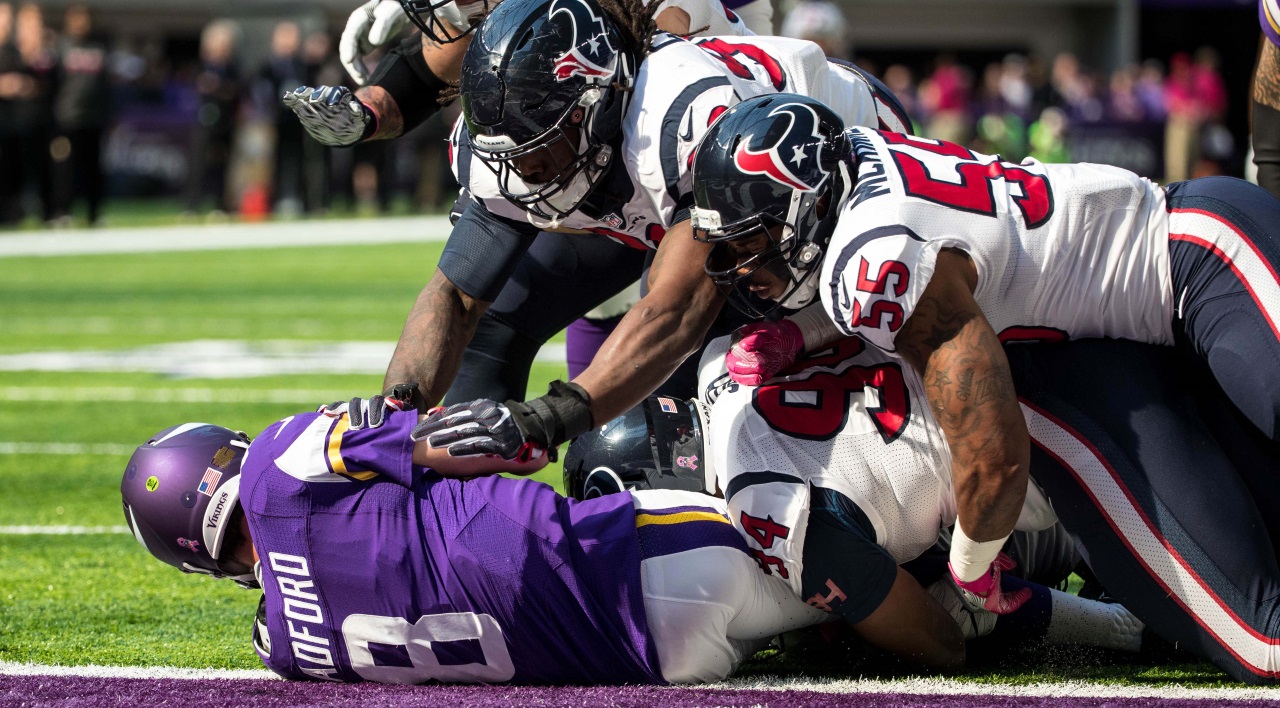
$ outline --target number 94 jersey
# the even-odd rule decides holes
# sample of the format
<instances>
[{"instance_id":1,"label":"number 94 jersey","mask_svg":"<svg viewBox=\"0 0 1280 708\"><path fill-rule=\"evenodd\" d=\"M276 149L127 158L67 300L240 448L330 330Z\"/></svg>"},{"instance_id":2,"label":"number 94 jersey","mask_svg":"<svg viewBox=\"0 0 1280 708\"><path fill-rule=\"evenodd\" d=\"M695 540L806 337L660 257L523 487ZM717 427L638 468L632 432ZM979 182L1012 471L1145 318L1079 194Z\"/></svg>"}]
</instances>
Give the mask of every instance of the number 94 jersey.
<instances>
[{"instance_id":1,"label":"number 94 jersey","mask_svg":"<svg viewBox=\"0 0 1280 708\"><path fill-rule=\"evenodd\" d=\"M932 275L939 250L956 247L969 255L979 275L974 297L1001 339L1108 337L1162 344L1171 344L1172 293L1165 194L1156 184L1123 169L1095 164L1046 165L1031 159L1017 165L946 142L854 127L848 131L858 175L839 220L820 273L819 290L825 311L844 332L861 336L884 350L894 351L896 334L913 312Z\"/></svg>"},{"instance_id":2,"label":"number 94 jersey","mask_svg":"<svg viewBox=\"0 0 1280 708\"><path fill-rule=\"evenodd\" d=\"M699 389L710 410L706 449L735 523L763 568L784 578L799 594L810 485L833 490L847 497L866 516L868 542L881 546L899 563L915 558L935 543L941 530L955 522L956 514L950 475L950 455L945 439L927 406L918 374L899 360L852 337L803 356L780 375L755 388L730 382L723 363L728 344L727 336L709 344L701 362Z\"/></svg>"}]
</instances>

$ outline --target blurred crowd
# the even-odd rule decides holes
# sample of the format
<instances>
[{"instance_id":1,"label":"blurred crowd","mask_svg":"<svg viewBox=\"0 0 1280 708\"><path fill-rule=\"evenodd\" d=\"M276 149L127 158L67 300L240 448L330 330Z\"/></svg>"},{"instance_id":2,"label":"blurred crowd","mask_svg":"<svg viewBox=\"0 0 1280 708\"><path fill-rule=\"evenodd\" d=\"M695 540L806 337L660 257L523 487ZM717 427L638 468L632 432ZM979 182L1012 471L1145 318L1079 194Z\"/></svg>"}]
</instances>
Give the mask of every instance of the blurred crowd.
<instances>
[{"instance_id":1,"label":"blurred crowd","mask_svg":"<svg viewBox=\"0 0 1280 708\"><path fill-rule=\"evenodd\" d=\"M801 0L784 16L781 34L817 41L832 56L851 58L882 79L914 118L918 134L961 144L1018 161L1029 155L1046 162L1099 161L1106 155L1072 153L1071 130L1138 139L1153 134L1152 144L1163 142L1162 171L1142 170L1147 176L1168 182L1221 173L1242 152L1224 122L1229 99L1214 49L1205 47L1189 53L1174 54L1166 63L1153 59L1105 73L1083 66L1076 56L1065 51L1050 59L1013 53L984 66L965 66L950 54L940 53L925 67L912 68L900 63L877 66L849 56L845 17L838 7L825 0Z\"/></svg>"},{"instance_id":2,"label":"blurred crowd","mask_svg":"<svg viewBox=\"0 0 1280 708\"><path fill-rule=\"evenodd\" d=\"M244 24L222 19L208 24L185 55L163 41L107 37L97 31L89 9L74 4L58 17L47 17L34 2L16 5L0 0L0 162L0 226L35 220L54 226L70 224L73 212L97 224L105 196L165 197L194 219L323 213L330 208L385 211L394 199L415 209L446 206L454 196L443 140L457 111L445 110L405 138L342 149L325 148L309 138L278 97L299 86L350 84L337 59L332 35L289 20L260 28L252 42L245 37ZM1167 181L1222 172L1242 151L1222 122L1229 100L1211 48L1100 73L1066 53L1050 58L1012 54L984 66L968 66L944 52L924 64L870 64L850 52L845 14L827 0L799 0L781 17L780 34L815 40L831 56L859 61L893 90L916 120L918 132L1017 160L1030 155L1045 161L1100 161L1142 143L1151 157L1122 165ZM1110 136L1102 142L1081 139L1089 130Z\"/></svg>"}]
</instances>

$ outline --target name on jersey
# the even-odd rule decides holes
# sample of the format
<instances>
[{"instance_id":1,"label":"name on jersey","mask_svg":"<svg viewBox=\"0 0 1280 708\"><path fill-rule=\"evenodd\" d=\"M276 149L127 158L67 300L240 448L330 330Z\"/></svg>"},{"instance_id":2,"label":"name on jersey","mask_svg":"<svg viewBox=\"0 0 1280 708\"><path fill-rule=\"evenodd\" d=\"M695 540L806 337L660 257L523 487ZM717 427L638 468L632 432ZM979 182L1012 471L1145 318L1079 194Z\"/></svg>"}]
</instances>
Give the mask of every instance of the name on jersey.
<instances>
[{"instance_id":1,"label":"name on jersey","mask_svg":"<svg viewBox=\"0 0 1280 708\"><path fill-rule=\"evenodd\" d=\"M275 575L283 600L284 613L291 644L292 654L300 671L315 678L332 681L341 680L335 668L329 635L324 623L324 617L318 595L309 589L314 587L306 557L272 552L268 554L271 569Z\"/></svg>"},{"instance_id":2,"label":"name on jersey","mask_svg":"<svg viewBox=\"0 0 1280 708\"><path fill-rule=\"evenodd\" d=\"M859 132L852 132L850 143L857 167L856 181L851 195L850 206L855 206L867 200L889 193L888 180L884 165L874 145L866 136Z\"/></svg>"}]
</instances>

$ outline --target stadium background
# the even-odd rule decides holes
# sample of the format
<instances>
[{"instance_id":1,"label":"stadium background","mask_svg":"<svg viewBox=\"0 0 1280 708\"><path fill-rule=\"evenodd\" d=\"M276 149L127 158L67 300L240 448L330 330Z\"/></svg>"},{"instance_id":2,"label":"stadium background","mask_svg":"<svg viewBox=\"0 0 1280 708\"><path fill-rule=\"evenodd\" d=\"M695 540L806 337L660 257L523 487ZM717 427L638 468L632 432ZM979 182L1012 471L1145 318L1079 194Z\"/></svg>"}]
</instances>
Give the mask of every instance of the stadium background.
<instances>
[{"instance_id":1,"label":"stadium background","mask_svg":"<svg viewBox=\"0 0 1280 708\"><path fill-rule=\"evenodd\" d=\"M110 100L101 113L106 198L99 229L88 229L82 186L72 181L70 212L47 213L43 179L65 179L68 159L52 114L19 153L0 153L0 164L23 176L6 204L7 231L0 232L0 592L0 697L24 697L12 676L24 665L261 669L247 639L255 596L205 578L176 574L149 559L122 527L118 476L133 447L161 428L186 420L207 420L255 432L276 419L321 403L374 391L408 308L433 268L449 228L438 214L454 195L440 143L446 120L436 119L402 141L356 150L299 151L303 173L325 176L311 187L280 182L279 147L292 135L291 116L277 113L263 66L281 22L297 25L299 52L309 37L336 36L352 6L345 2L113 0L91 2L95 41L106 51ZM1245 167L1249 78L1258 44L1256 5L1249 0L1008 0L844 0L846 51L882 74L896 65L907 73L924 131L958 131L962 140L1006 151L1116 162L1163 179L1169 106L1136 114L1112 99L1113 75L1153 59L1164 83L1176 54L1216 53L1221 104L1195 108L1196 173L1240 174ZM961 678L982 683L1080 680L1115 682L1156 690L1174 682L1212 688L1225 682L1218 670L1180 655L1131 658L1088 652L1036 651L978 663ZM245 80L235 100L224 204L189 204L192 138L210 118L199 97L201 36L211 24L232 29L236 70ZM777 673L893 675L893 669L849 663L845 654L823 665L766 653L748 669L748 678ZM1032 74L1051 71L1063 54L1075 55L1081 70L1035 99ZM57 57L65 3L41 3L48 61ZM1047 107L1062 112L1060 140L1037 147L1030 138ZM535 367L531 391L565 372L560 352L552 345ZM331 51L317 55L313 77L343 77ZM15 133L11 98L0 98L0 132ZM537 476L558 486L557 467Z\"/></svg>"}]
</instances>

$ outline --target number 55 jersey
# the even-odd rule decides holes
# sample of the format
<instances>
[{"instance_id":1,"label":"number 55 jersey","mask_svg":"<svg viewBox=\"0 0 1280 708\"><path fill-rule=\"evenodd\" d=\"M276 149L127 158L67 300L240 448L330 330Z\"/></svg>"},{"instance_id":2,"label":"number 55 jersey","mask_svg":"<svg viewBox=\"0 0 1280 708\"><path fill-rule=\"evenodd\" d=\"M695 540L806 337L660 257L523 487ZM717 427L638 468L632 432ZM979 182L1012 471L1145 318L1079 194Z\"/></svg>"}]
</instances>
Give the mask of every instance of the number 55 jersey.
<instances>
[{"instance_id":1,"label":"number 55 jersey","mask_svg":"<svg viewBox=\"0 0 1280 708\"><path fill-rule=\"evenodd\" d=\"M939 250L953 247L966 252L977 270L976 301L1002 340L1107 337L1170 345L1173 309L1165 191L1150 181L1120 168L1090 164L1043 164L1031 159L1017 165L946 142L854 127L847 132L858 177L842 212L820 272L819 291L825 311L846 334L857 334L886 351L894 351L896 334L914 311L932 275Z\"/></svg>"},{"instance_id":2,"label":"number 55 jersey","mask_svg":"<svg viewBox=\"0 0 1280 708\"><path fill-rule=\"evenodd\" d=\"M313 413L292 416L269 427L253 441L242 465L240 496L257 554L264 599L254 643L266 666L286 678L384 682L665 683L647 623L640 573L641 555L632 495L623 493L584 504L564 499L545 484L495 477L462 482L413 464L410 431L418 419L414 412L394 412L379 429L350 430L348 416Z\"/></svg>"}]
</instances>

